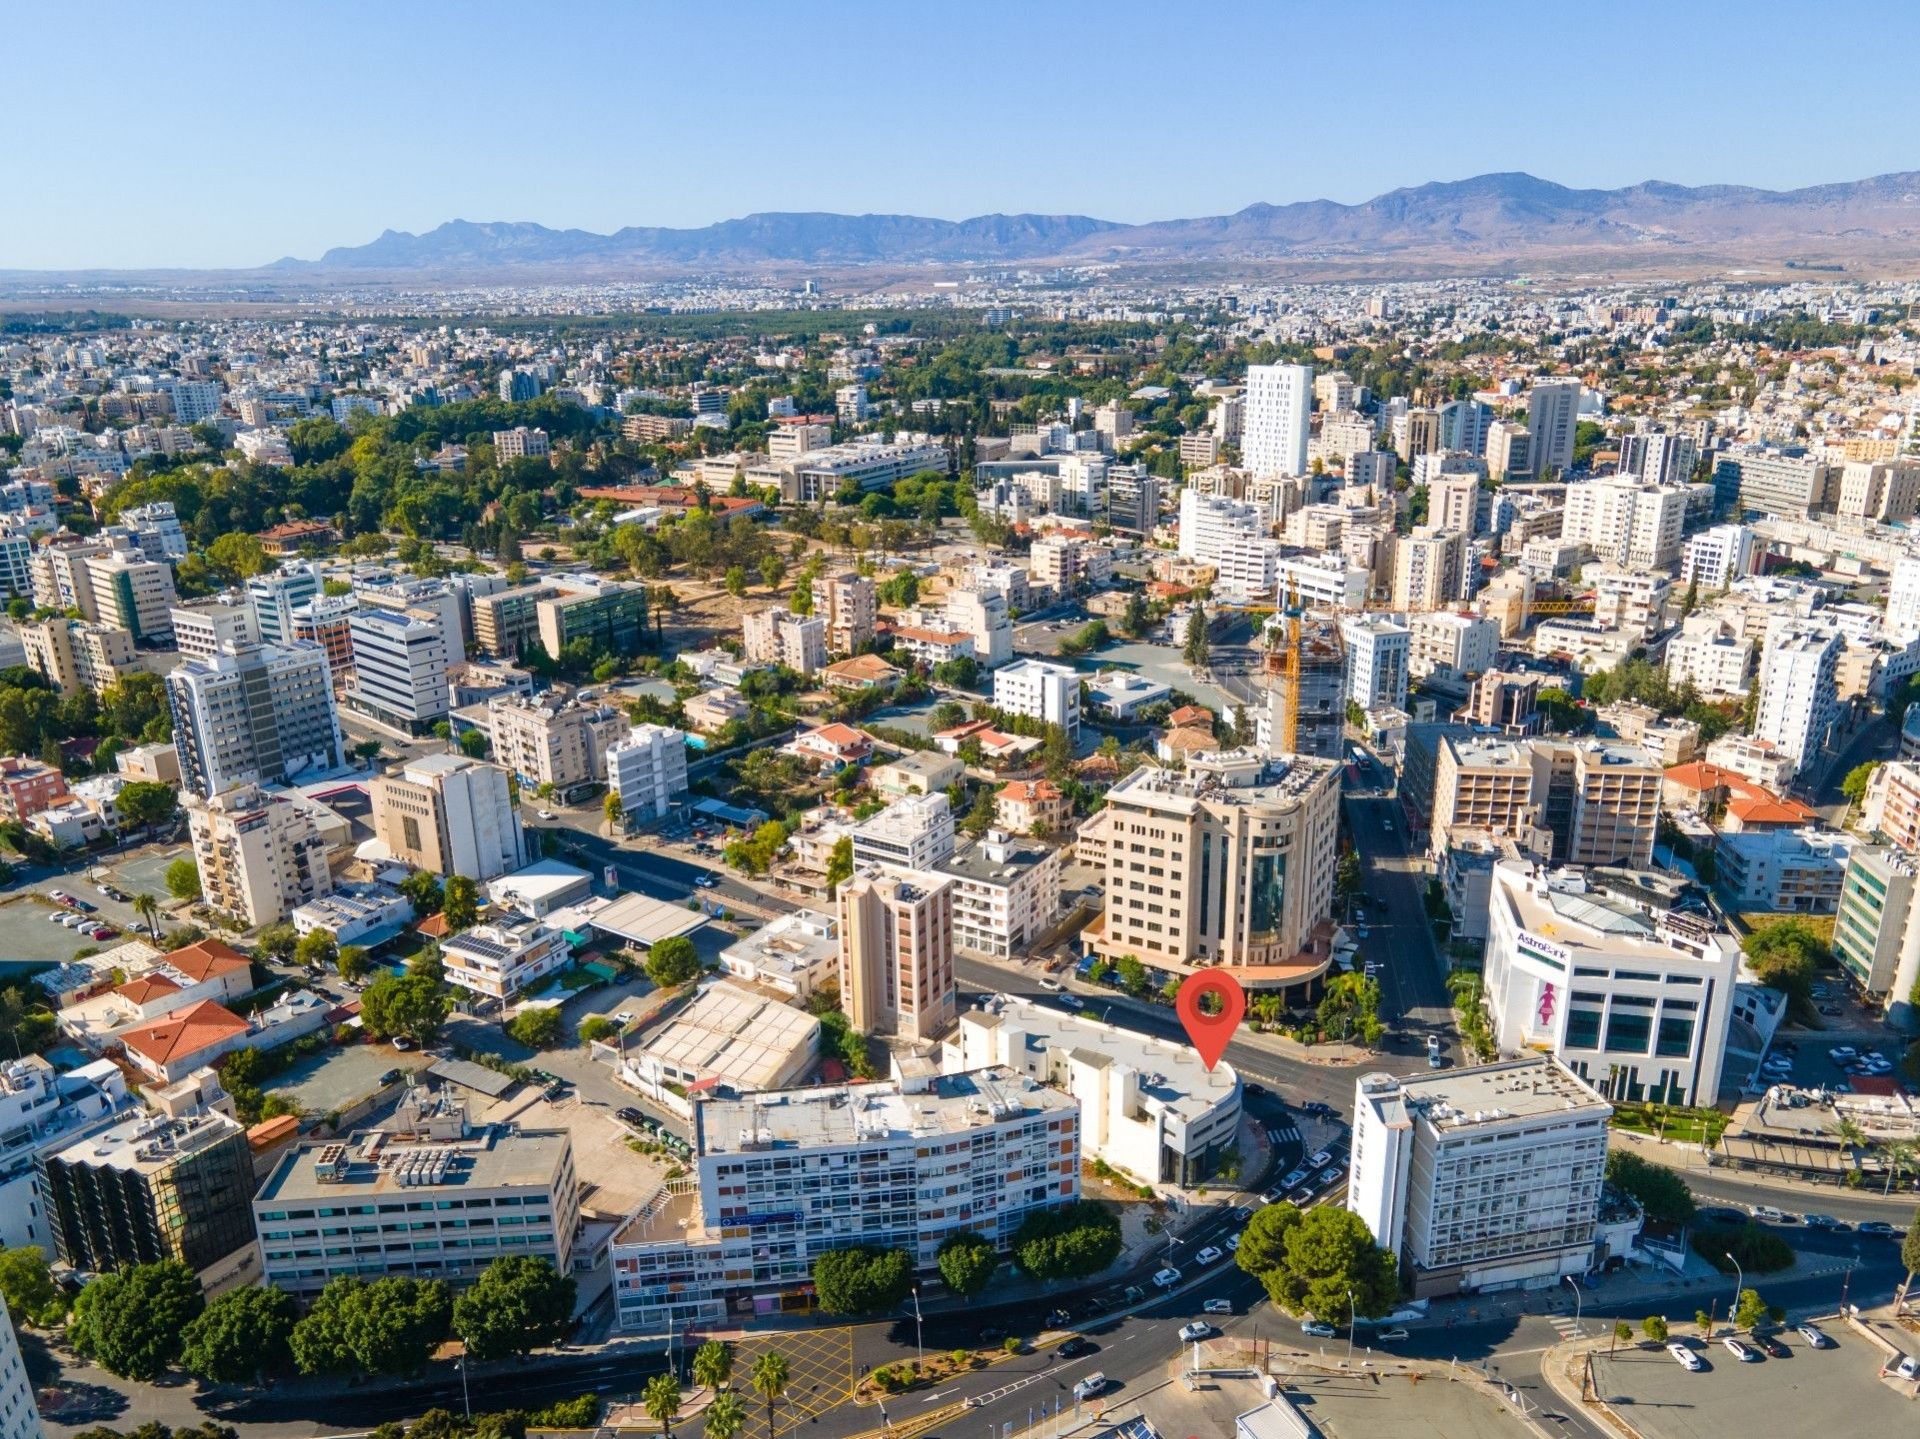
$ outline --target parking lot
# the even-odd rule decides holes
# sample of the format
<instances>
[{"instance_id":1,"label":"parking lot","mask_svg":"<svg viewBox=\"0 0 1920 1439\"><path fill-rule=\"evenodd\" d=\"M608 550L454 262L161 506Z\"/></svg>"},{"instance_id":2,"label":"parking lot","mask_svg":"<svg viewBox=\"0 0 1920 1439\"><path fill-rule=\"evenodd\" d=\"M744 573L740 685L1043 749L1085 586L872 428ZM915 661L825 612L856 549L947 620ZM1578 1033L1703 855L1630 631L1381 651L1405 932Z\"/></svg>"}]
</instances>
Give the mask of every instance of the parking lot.
<instances>
[{"instance_id":1,"label":"parking lot","mask_svg":"<svg viewBox=\"0 0 1920 1439\"><path fill-rule=\"evenodd\" d=\"M1387 1378L1375 1383L1370 1374L1294 1378L1287 1383L1287 1395L1328 1439L1372 1439L1385 1433L1406 1439L1518 1439L1533 1432L1499 1393L1484 1383L1421 1382L1416 1392L1408 1379Z\"/></svg>"},{"instance_id":2,"label":"parking lot","mask_svg":"<svg viewBox=\"0 0 1920 1439\"><path fill-rule=\"evenodd\" d=\"M381 1077L390 1071L420 1066L425 1062L420 1054L399 1053L386 1043L362 1043L333 1048L298 1060L285 1071L262 1085L263 1091L278 1094L300 1106L303 1111L319 1114L345 1109L381 1088Z\"/></svg>"},{"instance_id":3,"label":"parking lot","mask_svg":"<svg viewBox=\"0 0 1920 1439\"><path fill-rule=\"evenodd\" d=\"M1709 1366L1703 1372L1689 1372L1663 1350L1637 1349L1595 1358L1592 1371L1601 1395L1646 1439L1722 1439L1728 1435L1776 1433L1795 1435L1818 1434L1839 1424L1858 1434L1890 1434L1903 1431L1916 1420L1913 1403L1877 1377L1881 1352L1842 1325L1824 1324L1837 1347L1816 1352L1794 1331L1781 1336L1791 1356L1741 1364L1716 1340L1703 1348L1696 1336L1688 1340Z\"/></svg>"}]
</instances>

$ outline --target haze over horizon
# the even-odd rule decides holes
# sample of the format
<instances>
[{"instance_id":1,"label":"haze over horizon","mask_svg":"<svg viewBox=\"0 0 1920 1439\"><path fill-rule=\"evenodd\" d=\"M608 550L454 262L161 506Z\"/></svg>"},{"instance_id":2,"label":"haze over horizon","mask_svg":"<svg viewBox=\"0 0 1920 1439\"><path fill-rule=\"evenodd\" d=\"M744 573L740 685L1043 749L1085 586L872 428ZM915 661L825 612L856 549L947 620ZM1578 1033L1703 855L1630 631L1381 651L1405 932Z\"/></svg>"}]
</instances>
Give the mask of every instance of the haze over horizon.
<instances>
[{"instance_id":1,"label":"haze over horizon","mask_svg":"<svg viewBox=\"0 0 1920 1439\"><path fill-rule=\"evenodd\" d=\"M22 13L10 28L18 54L69 55L110 80L75 100L72 64L23 65L9 75L20 154L126 155L131 167L118 177L96 165L48 166L16 182L16 202L0 211L0 269L248 268L370 241L387 229L423 233L451 219L521 221L607 233L629 226L697 227L765 210L903 214L955 220L991 213L1081 214L1124 223L1233 213L1253 203L1325 199L1354 204L1398 187L1517 170L1570 187L1607 189L1652 180L1789 189L1920 167L1920 150L1884 114L1884 92L1858 80L1861 36L1883 54L1920 48L1920 11L1892 6L1854 7L1855 24L1783 4L1612 7L1603 46L1581 12L1459 4L1436 26L1432 7L1382 0L1346 7L1224 6L1196 20L1141 3L1063 4L1041 12L999 3L904 10L864 0L807 9L748 1L721 14L593 3L551 12L492 4L377 7L351 1L331 8L324 27L299 12L227 6ZM1612 38L1645 36L1646 63Z\"/></svg>"}]
</instances>

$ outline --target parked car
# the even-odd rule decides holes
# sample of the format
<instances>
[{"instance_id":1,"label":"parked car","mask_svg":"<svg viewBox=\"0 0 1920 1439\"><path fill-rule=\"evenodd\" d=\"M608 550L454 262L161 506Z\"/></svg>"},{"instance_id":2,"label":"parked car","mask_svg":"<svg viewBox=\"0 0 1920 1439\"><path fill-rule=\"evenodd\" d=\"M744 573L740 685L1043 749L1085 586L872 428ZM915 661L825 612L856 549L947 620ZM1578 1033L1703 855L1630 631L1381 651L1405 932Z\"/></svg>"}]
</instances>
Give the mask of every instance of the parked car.
<instances>
[{"instance_id":1,"label":"parked car","mask_svg":"<svg viewBox=\"0 0 1920 1439\"><path fill-rule=\"evenodd\" d=\"M1241 1235L1237 1233L1229 1236L1225 1242L1225 1248L1230 1252L1237 1253L1241 1240Z\"/></svg>"},{"instance_id":2,"label":"parked car","mask_svg":"<svg viewBox=\"0 0 1920 1439\"><path fill-rule=\"evenodd\" d=\"M1722 1339L1723 1346L1741 1363L1759 1363L1764 1357L1759 1350L1732 1336Z\"/></svg>"},{"instance_id":3,"label":"parked car","mask_svg":"<svg viewBox=\"0 0 1920 1439\"><path fill-rule=\"evenodd\" d=\"M1668 1353L1689 1372L1699 1372L1706 1368L1704 1360L1695 1352L1683 1343L1673 1342L1666 1346Z\"/></svg>"},{"instance_id":4,"label":"parked car","mask_svg":"<svg viewBox=\"0 0 1920 1439\"><path fill-rule=\"evenodd\" d=\"M1038 981L1039 987L1050 992L1059 992L1064 988L1059 981L1043 975Z\"/></svg>"},{"instance_id":5,"label":"parked car","mask_svg":"<svg viewBox=\"0 0 1920 1439\"><path fill-rule=\"evenodd\" d=\"M1911 1380L1920 1379L1920 1358L1909 1355L1904 1357L1891 1367L1891 1372L1901 1378Z\"/></svg>"},{"instance_id":6,"label":"parked car","mask_svg":"<svg viewBox=\"0 0 1920 1439\"><path fill-rule=\"evenodd\" d=\"M1283 1191L1290 1190L1299 1186L1308 1179L1310 1170L1302 1168L1296 1168L1288 1173L1283 1179L1278 1187Z\"/></svg>"},{"instance_id":7,"label":"parked car","mask_svg":"<svg viewBox=\"0 0 1920 1439\"><path fill-rule=\"evenodd\" d=\"M1893 1225L1885 1221L1871 1220L1861 1222L1857 1227L1857 1232L1861 1234L1882 1237L1894 1237L1899 1235L1900 1231Z\"/></svg>"},{"instance_id":8,"label":"parked car","mask_svg":"<svg viewBox=\"0 0 1920 1439\"><path fill-rule=\"evenodd\" d=\"M1209 1265L1217 1262L1225 1256L1223 1250L1217 1246L1210 1245L1202 1248L1195 1257L1198 1264Z\"/></svg>"},{"instance_id":9,"label":"parked car","mask_svg":"<svg viewBox=\"0 0 1920 1439\"><path fill-rule=\"evenodd\" d=\"M1104 1373L1096 1371L1077 1382L1073 1389L1073 1395L1076 1401L1084 1400L1098 1395L1104 1391L1108 1382Z\"/></svg>"},{"instance_id":10,"label":"parked car","mask_svg":"<svg viewBox=\"0 0 1920 1439\"><path fill-rule=\"evenodd\" d=\"M1076 1012L1085 1009L1085 1002L1078 996L1063 992L1059 997L1059 1001L1063 1007Z\"/></svg>"},{"instance_id":11,"label":"parked car","mask_svg":"<svg viewBox=\"0 0 1920 1439\"><path fill-rule=\"evenodd\" d=\"M1333 1186L1345 1175L1344 1164L1333 1164L1320 1171L1316 1177L1316 1183L1323 1187Z\"/></svg>"},{"instance_id":12,"label":"parked car","mask_svg":"<svg viewBox=\"0 0 1920 1439\"><path fill-rule=\"evenodd\" d=\"M1851 1061L1858 1057L1858 1052L1853 1046L1841 1045L1828 1049L1829 1058L1837 1065L1842 1065Z\"/></svg>"},{"instance_id":13,"label":"parked car","mask_svg":"<svg viewBox=\"0 0 1920 1439\"><path fill-rule=\"evenodd\" d=\"M1232 1301L1225 1298L1213 1298L1205 1301L1202 1306L1204 1313L1218 1315L1229 1315L1233 1313Z\"/></svg>"},{"instance_id":14,"label":"parked car","mask_svg":"<svg viewBox=\"0 0 1920 1439\"><path fill-rule=\"evenodd\" d=\"M1764 1353L1770 1357L1777 1358L1788 1358L1791 1354L1789 1348L1776 1337L1769 1335L1763 1336L1755 1335L1755 1342Z\"/></svg>"},{"instance_id":15,"label":"parked car","mask_svg":"<svg viewBox=\"0 0 1920 1439\"><path fill-rule=\"evenodd\" d=\"M551 821L556 818L555 813L547 809L538 809L537 816L540 820Z\"/></svg>"},{"instance_id":16,"label":"parked car","mask_svg":"<svg viewBox=\"0 0 1920 1439\"><path fill-rule=\"evenodd\" d=\"M1809 1212L1804 1217L1804 1221L1809 1227L1824 1229L1839 1229L1845 1227L1840 1220L1835 1217L1822 1213L1815 1213Z\"/></svg>"},{"instance_id":17,"label":"parked car","mask_svg":"<svg viewBox=\"0 0 1920 1439\"><path fill-rule=\"evenodd\" d=\"M1301 1332L1309 1337L1324 1339L1330 1339L1336 1337L1336 1329L1330 1324L1316 1320L1306 1320L1301 1325Z\"/></svg>"},{"instance_id":18,"label":"parked car","mask_svg":"<svg viewBox=\"0 0 1920 1439\"><path fill-rule=\"evenodd\" d=\"M1153 1277L1154 1285L1162 1289L1170 1289L1180 1283L1182 1277L1181 1272L1177 1267L1168 1266L1159 1270Z\"/></svg>"},{"instance_id":19,"label":"parked car","mask_svg":"<svg viewBox=\"0 0 1920 1439\"><path fill-rule=\"evenodd\" d=\"M1810 1323L1799 1325L1797 1331L1812 1349L1819 1350L1836 1347L1835 1341L1817 1326Z\"/></svg>"},{"instance_id":20,"label":"parked car","mask_svg":"<svg viewBox=\"0 0 1920 1439\"><path fill-rule=\"evenodd\" d=\"M694 880L695 885L702 888L714 888L719 881L710 873L703 873Z\"/></svg>"},{"instance_id":21,"label":"parked car","mask_svg":"<svg viewBox=\"0 0 1920 1439\"><path fill-rule=\"evenodd\" d=\"M1753 1218L1766 1223L1781 1224L1788 1222L1787 1215L1781 1210L1771 1205L1753 1205L1749 1207Z\"/></svg>"},{"instance_id":22,"label":"parked car","mask_svg":"<svg viewBox=\"0 0 1920 1439\"><path fill-rule=\"evenodd\" d=\"M1307 1168L1316 1170L1324 1167L1330 1163L1332 1158L1332 1152L1328 1149L1323 1149L1310 1156L1307 1162Z\"/></svg>"},{"instance_id":23,"label":"parked car","mask_svg":"<svg viewBox=\"0 0 1920 1439\"><path fill-rule=\"evenodd\" d=\"M1054 1357L1059 1360L1070 1360L1095 1351L1097 1346L1084 1337L1076 1335L1066 1340L1054 1350Z\"/></svg>"},{"instance_id":24,"label":"parked car","mask_svg":"<svg viewBox=\"0 0 1920 1439\"><path fill-rule=\"evenodd\" d=\"M1212 1336L1215 1331L1213 1325L1200 1321L1191 1321L1179 1330L1179 1338L1182 1343L1192 1343Z\"/></svg>"},{"instance_id":25,"label":"parked car","mask_svg":"<svg viewBox=\"0 0 1920 1439\"><path fill-rule=\"evenodd\" d=\"M1375 1342L1388 1343L1406 1341L1410 1336L1408 1330L1403 1327L1391 1327L1377 1332L1373 1337Z\"/></svg>"}]
</instances>

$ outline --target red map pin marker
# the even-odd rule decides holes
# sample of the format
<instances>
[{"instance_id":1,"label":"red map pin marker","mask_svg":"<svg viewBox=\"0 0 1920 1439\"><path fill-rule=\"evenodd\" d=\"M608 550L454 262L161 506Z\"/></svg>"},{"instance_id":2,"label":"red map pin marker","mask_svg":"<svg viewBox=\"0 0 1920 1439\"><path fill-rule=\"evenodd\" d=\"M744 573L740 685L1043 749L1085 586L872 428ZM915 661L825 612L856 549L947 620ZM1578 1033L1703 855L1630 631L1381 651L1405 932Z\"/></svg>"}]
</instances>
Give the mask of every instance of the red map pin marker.
<instances>
[{"instance_id":1,"label":"red map pin marker","mask_svg":"<svg viewBox=\"0 0 1920 1439\"><path fill-rule=\"evenodd\" d=\"M1177 993L1176 1010L1191 1043L1200 1055L1208 1072L1215 1068L1243 1018L1246 1006L1246 995L1238 981L1220 968L1198 970L1186 978ZM1209 995L1218 1001L1215 1013L1203 1012L1202 1001Z\"/></svg>"}]
</instances>

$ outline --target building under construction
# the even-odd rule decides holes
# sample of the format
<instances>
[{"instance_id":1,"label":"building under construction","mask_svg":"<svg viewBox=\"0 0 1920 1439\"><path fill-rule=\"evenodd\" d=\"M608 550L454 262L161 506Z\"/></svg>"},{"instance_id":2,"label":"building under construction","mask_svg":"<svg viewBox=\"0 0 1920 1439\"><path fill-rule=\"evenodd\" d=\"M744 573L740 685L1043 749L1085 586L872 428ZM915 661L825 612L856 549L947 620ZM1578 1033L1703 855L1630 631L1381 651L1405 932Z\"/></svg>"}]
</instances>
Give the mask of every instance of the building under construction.
<instances>
[{"instance_id":1,"label":"building under construction","mask_svg":"<svg viewBox=\"0 0 1920 1439\"><path fill-rule=\"evenodd\" d=\"M1278 615L1272 623L1273 647L1268 650L1263 671L1268 691L1260 738L1269 754L1301 754L1337 760L1343 757L1347 691L1346 654L1336 617L1316 611L1294 610Z\"/></svg>"}]
</instances>

